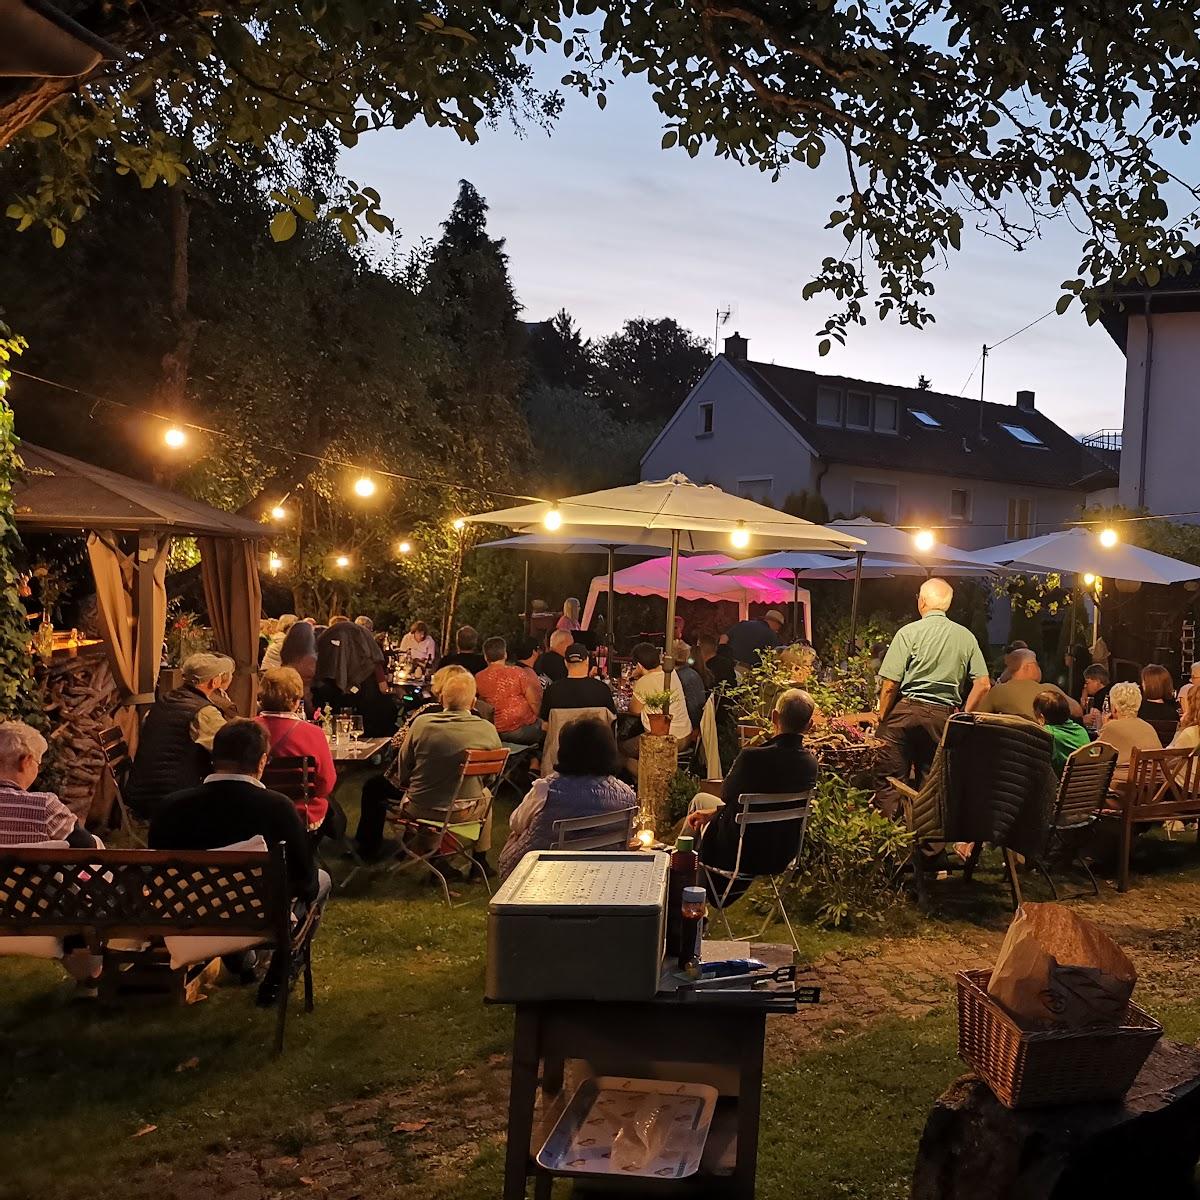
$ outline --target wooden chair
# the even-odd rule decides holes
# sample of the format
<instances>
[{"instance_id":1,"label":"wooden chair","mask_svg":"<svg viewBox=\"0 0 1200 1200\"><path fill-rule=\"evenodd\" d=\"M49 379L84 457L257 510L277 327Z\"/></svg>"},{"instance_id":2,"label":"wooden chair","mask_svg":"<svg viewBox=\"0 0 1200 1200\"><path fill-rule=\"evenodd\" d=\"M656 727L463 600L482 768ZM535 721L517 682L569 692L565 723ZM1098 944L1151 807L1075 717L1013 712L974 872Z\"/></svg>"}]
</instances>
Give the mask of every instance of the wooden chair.
<instances>
[{"instance_id":1,"label":"wooden chair","mask_svg":"<svg viewBox=\"0 0 1200 1200\"><path fill-rule=\"evenodd\" d=\"M427 868L440 882L448 907L454 907L445 874L432 862L434 858L465 857L469 871L478 870L490 896L491 890L486 873L478 862L467 853L479 840L491 809L494 795L485 782L486 800L481 812L467 820L452 820L454 809L448 808L443 818L438 820L413 817L407 813L407 799L401 801L398 812L392 821L436 836L432 849L420 854L402 840L393 869L400 870L419 864ZM459 781L471 778L493 782L502 774L509 755L507 748L493 750L471 749L465 751Z\"/></svg>"},{"instance_id":2,"label":"wooden chair","mask_svg":"<svg viewBox=\"0 0 1200 1200\"><path fill-rule=\"evenodd\" d=\"M552 827L555 839L554 849L577 851L627 851L633 839L637 812L636 805L631 807L606 813L575 818L566 818L555 821Z\"/></svg>"},{"instance_id":3,"label":"wooden chair","mask_svg":"<svg viewBox=\"0 0 1200 1200\"><path fill-rule=\"evenodd\" d=\"M106 769L114 790L114 798L118 812L120 825L138 846L145 847L146 842L141 823L136 821L125 804L124 791L127 785L132 765L132 758L123 732L119 726L114 725L99 732L98 741L105 758Z\"/></svg>"},{"instance_id":4,"label":"wooden chair","mask_svg":"<svg viewBox=\"0 0 1200 1200\"><path fill-rule=\"evenodd\" d=\"M1117 794L1119 799L1120 840L1118 878L1118 892L1128 891L1134 826L1200 817L1200 760L1192 748L1142 751L1135 747L1131 752L1127 781Z\"/></svg>"},{"instance_id":5,"label":"wooden chair","mask_svg":"<svg viewBox=\"0 0 1200 1200\"><path fill-rule=\"evenodd\" d=\"M303 814L307 812L307 805L316 799L316 759L311 756L274 756L269 758L262 776L262 782L267 789L278 792L286 796ZM314 829L310 827L308 832L313 833Z\"/></svg>"},{"instance_id":6,"label":"wooden chair","mask_svg":"<svg viewBox=\"0 0 1200 1200\"><path fill-rule=\"evenodd\" d=\"M1068 758L1060 781L1044 856L1030 857L1030 862L1041 872L1050 887L1055 900L1059 899L1059 892L1049 870L1056 860L1077 863L1087 875L1095 895L1099 895L1099 885L1089 865L1081 854L1081 844L1086 833L1097 822L1104 807L1118 759L1117 749L1106 743L1097 741L1076 750Z\"/></svg>"}]
</instances>

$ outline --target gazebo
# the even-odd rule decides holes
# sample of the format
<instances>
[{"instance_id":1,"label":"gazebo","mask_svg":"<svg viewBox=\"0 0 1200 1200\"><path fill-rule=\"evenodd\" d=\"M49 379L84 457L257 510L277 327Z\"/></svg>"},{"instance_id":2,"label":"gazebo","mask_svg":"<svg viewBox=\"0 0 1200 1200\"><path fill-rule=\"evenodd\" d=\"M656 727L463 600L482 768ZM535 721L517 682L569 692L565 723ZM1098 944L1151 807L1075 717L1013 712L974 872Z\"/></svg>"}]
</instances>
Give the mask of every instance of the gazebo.
<instances>
[{"instance_id":1,"label":"gazebo","mask_svg":"<svg viewBox=\"0 0 1200 1200\"><path fill-rule=\"evenodd\" d=\"M199 542L203 588L217 649L233 658L237 668L232 694L241 712L250 713L255 689L261 599L256 542L266 534L261 524L132 478L26 442L18 448L24 464L23 478L14 488L14 520L19 531L85 535L97 596L99 616L112 670L127 708L153 702L166 616L165 557L173 537L195 536Z\"/></svg>"}]
</instances>

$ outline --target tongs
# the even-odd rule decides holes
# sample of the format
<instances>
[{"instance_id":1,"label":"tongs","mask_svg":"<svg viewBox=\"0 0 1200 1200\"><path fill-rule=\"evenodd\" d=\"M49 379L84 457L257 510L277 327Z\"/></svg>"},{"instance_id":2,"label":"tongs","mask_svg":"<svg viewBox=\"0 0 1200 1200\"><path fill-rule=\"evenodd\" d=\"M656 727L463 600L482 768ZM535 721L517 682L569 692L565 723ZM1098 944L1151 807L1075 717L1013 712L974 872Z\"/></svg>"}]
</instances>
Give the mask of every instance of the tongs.
<instances>
[{"instance_id":1,"label":"tongs","mask_svg":"<svg viewBox=\"0 0 1200 1200\"><path fill-rule=\"evenodd\" d=\"M773 968L766 968L734 974L691 980L682 986L688 990L705 991L725 989L750 990L772 983L785 983L794 982L796 975L796 965L792 963Z\"/></svg>"}]
</instances>

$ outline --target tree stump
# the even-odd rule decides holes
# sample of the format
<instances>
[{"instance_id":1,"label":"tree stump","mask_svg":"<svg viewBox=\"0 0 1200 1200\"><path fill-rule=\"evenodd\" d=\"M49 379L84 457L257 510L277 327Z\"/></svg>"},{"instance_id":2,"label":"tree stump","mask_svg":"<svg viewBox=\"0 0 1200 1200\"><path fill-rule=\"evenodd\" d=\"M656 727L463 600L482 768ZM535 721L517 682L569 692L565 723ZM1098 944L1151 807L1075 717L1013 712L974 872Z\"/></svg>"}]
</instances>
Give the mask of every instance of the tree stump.
<instances>
[{"instance_id":1,"label":"tree stump","mask_svg":"<svg viewBox=\"0 0 1200 1200\"><path fill-rule=\"evenodd\" d=\"M642 734L639 748L638 773L639 823L644 827L648 824L656 831L665 831L671 824L668 808L668 788L678 766L678 744L674 736Z\"/></svg>"},{"instance_id":2,"label":"tree stump","mask_svg":"<svg viewBox=\"0 0 1200 1200\"><path fill-rule=\"evenodd\" d=\"M919 1147L911 1200L1087 1200L1195 1197L1193 1177L1200 1150L1200 1051L1161 1038L1122 1102L1010 1111L998 1102L983 1081L971 1073L958 1078L940 1098L929 1116Z\"/></svg>"}]
</instances>

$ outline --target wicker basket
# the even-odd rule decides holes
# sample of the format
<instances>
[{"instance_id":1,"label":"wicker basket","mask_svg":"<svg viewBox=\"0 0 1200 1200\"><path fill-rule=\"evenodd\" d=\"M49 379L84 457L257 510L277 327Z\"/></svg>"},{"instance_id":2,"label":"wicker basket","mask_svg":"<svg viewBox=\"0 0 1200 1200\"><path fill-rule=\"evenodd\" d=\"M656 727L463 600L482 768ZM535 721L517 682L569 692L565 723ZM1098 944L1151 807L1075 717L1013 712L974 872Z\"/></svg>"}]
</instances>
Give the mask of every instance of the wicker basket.
<instances>
[{"instance_id":1,"label":"wicker basket","mask_svg":"<svg viewBox=\"0 0 1200 1200\"><path fill-rule=\"evenodd\" d=\"M814 744L812 750L824 770L838 774L850 780L857 775L874 772L882 744L878 742L862 742L862 743L840 746Z\"/></svg>"},{"instance_id":2,"label":"wicker basket","mask_svg":"<svg viewBox=\"0 0 1200 1200\"><path fill-rule=\"evenodd\" d=\"M1072 1031L1023 1030L987 992L991 971L982 970L957 973L959 1054L988 1085L998 1100L1009 1108L1061 1105L1120 1099L1130 1087L1163 1031L1161 1025L1135 1004L1130 1003L1123 1025L1109 1029Z\"/></svg>"}]
</instances>

